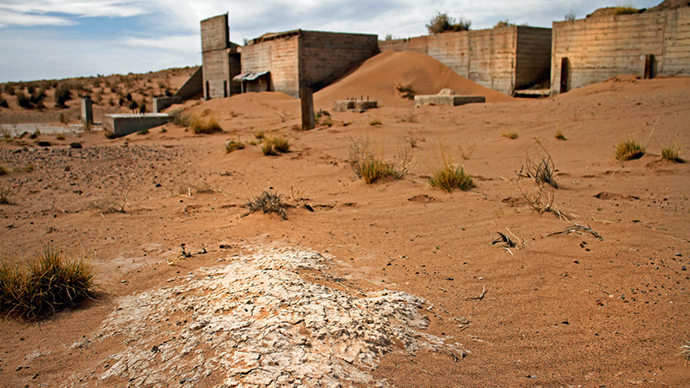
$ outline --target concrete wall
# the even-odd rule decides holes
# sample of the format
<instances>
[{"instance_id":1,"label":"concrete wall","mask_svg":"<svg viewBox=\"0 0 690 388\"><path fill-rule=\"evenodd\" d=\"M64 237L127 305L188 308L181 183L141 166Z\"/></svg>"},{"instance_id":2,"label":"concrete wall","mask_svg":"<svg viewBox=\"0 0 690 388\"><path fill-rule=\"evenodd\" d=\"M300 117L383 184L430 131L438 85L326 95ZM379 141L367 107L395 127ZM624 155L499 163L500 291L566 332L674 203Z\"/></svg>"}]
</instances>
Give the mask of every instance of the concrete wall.
<instances>
[{"instance_id":1,"label":"concrete wall","mask_svg":"<svg viewBox=\"0 0 690 388\"><path fill-rule=\"evenodd\" d=\"M201 21L202 70L202 87L204 98L223 98L240 91L238 87L232 84L232 78L240 72L240 58L235 46L229 40L229 35L228 14L224 14L207 19Z\"/></svg>"},{"instance_id":2,"label":"concrete wall","mask_svg":"<svg viewBox=\"0 0 690 388\"><path fill-rule=\"evenodd\" d=\"M378 39L377 35L323 32L317 31L301 31L300 38L300 78L309 84L315 92L330 84L352 67L361 63L378 53Z\"/></svg>"},{"instance_id":3,"label":"concrete wall","mask_svg":"<svg viewBox=\"0 0 690 388\"><path fill-rule=\"evenodd\" d=\"M303 80L310 84L315 91L327 85L343 74L349 69L374 55L378 52L377 35L333 33L326 32L296 30L275 34L268 34L253 40L247 45L242 48L241 73L270 71L268 86L270 91L281 91L298 99L299 95L300 80Z\"/></svg>"},{"instance_id":4,"label":"concrete wall","mask_svg":"<svg viewBox=\"0 0 690 388\"><path fill-rule=\"evenodd\" d=\"M603 81L616 75L630 73L643 75L645 67L645 55L653 55L655 59L654 75L690 75L690 8L686 7L674 10L627 15L609 16L553 23L553 41L551 69L551 79L552 93L561 92L561 75L563 58L567 58L567 77L564 81L567 90Z\"/></svg>"},{"instance_id":5,"label":"concrete wall","mask_svg":"<svg viewBox=\"0 0 690 388\"><path fill-rule=\"evenodd\" d=\"M459 74L487 87L511 95L517 88L535 83L538 78L546 76L547 81L550 68L551 29L522 26L510 26L499 28L471 31L453 32L403 39L380 41L379 46L381 50L412 51L426 54L438 60Z\"/></svg>"},{"instance_id":6,"label":"concrete wall","mask_svg":"<svg viewBox=\"0 0 690 388\"><path fill-rule=\"evenodd\" d=\"M182 86L178 89L174 95L174 97L184 100L190 99L203 92L203 68L199 67Z\"/></svg>"},{"instance_id":7,"label":"concrete wall","mask_svg":"<svg viewBox=\"0 0 690 388\"><path fill-rule=\"evenodd\" d=\"M299 32L288 33L278 37L272 37L265 39L258 38L242 48L241 73L270 71L269 91L280 91L295 97L299 97L299 64L298 60L299 46Z\"/></svg>"}]
</instances>

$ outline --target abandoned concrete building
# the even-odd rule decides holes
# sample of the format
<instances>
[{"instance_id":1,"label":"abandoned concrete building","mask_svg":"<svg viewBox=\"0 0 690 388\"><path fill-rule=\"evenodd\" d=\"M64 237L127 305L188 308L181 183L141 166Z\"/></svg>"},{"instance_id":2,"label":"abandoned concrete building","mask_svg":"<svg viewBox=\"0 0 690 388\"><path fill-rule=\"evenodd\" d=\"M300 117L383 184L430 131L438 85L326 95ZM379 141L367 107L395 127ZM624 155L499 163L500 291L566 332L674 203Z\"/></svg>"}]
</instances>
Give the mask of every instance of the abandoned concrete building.
<instances>
[{"instance_id":1,"label":"abandoned concrete building","mask_svg":"<svg viewBox=\"0 0 690 388\"><path fill-rule=\"evenodd\" d=\"M378 53L378 35L296 30L278 33L269 33L248 42L241 50L241 74L234 79L240 83L243 91L279 91L298 98L300 86L309 86L316 91L326 86L344 74L346 71Z\"/></svg>"},{"instance_id":2,"label":"abandoned concrete building","mask_svg":"<svg viewBox=\"0 0 690 388\"><path fill-rule=\"evenodd\" d=\"M603 81L617 75L633 73L649 78L659 75L675 76L680 75L690 75L690 6L673 9L615 16L604 16L553 23L553 40L551 74L551 93L557 93Z\"/></svg>"},{"instance_id":3,"label":"abandoned concrete building","mask_svg":"<svg viewBox=\"0 0 690 388\"><path fill-rule=\"evenodd\" d=\"M241 65L241 55L236 44L230 42L229 32L228 13L216 16L201 21L202 74L203 82L203 95L205 99L226 97L240 92L239 85L233 84L231 79L240 73Z\"/></svg>"},{"instance_id":4,"label":"abandoned concrete building","mask_svg":"<svg viewBox=\"0 0 690 388\"><path fill-rule=\"evenodd\" d=\"M508 26L490 29L450 32L427 36L422 36L405 39L391 39L380 42L381 51L388 49L398 51L414 51L431 56L461 75L483 86L511 95L517 90L545 83L548 88L551 58L551 29L525 26Z\"/></svg>"}]
</instances>

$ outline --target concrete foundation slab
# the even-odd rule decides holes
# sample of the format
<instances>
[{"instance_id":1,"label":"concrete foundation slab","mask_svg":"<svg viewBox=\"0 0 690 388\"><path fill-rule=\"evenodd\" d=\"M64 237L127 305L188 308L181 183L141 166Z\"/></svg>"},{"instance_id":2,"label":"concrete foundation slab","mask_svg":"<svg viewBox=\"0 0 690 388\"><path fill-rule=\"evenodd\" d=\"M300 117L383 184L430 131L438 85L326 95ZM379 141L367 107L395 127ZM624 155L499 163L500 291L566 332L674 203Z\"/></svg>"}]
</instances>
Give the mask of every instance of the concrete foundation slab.
<instances>
[{"instance_id":1,"label":"concrete foundation slab","mask_svg":"<svg viewBox=\"0 0 690 388\"><path fill-rule=\"evenodd\" d=\"M414 97L415 107L419 107L427 105L450 106L457 106L472 103L485 103L487 99L483 96L452 95L418 95Z\"/></svg>"},{"instance_id":2,"label":"concrete foundation slab","mask_svg":"<svg viewBox=\"0 0 690 388\"><path fill-rule=\"evenodd\" d=\"M124 136L131 133L138 132L144 129L148 129L165 124L169 121L169 115L165 113L151 113L147 114L112 114L104 115L103 124L104 128L112 132L117 136Z\"/></svg>"},{"instance_id":3,"label":"concrete foundation slab","mask_svg":"<svg viewBox=\"0 0 690 388\"><path fill-rule=\"evenodd\" d=\"M345 100L340 100L334 102L333 110L338 112L353 111L359 112L363 112L369 109L374 109L378 107L377 101L367 101Z\"/></svg>"}]
</instances>

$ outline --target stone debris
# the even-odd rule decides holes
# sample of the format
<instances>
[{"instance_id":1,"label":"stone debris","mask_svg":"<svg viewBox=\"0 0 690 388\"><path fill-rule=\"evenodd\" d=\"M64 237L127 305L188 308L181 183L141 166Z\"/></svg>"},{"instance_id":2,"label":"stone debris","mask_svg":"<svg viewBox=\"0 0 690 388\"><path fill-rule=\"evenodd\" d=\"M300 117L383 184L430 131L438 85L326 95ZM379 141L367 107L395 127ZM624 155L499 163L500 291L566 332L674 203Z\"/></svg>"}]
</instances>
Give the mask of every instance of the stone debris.
<instances>
[{"instance_id":1,"label":"stone debris","mask_svg":"<svg viewBox=\"0 0 690 388\"><path fill-rule=\"evenodd\" d=\"M274 250L264 253L229 258L229 265L198 270L178 279L181 283L122 298L117 309L105 321L97 339L120 341L126 349L112 355L83 382L88 385L111 385L122 381L128 386L179 386L254 387L275 387L292 386L315 387L390 386L385 380L375 381L371 373L376 367L381 356L390 352L414 353L420 349L427 349L449 355L456 360L465 356L466 352L459 343L448 344L441 338L420 332L428 326L428 319L422 315L424 300L406 293L387 290L355 295L301 278L300 272L328 274L328 260L319 254L293 250Z\"/></svg>"}]
</instances>

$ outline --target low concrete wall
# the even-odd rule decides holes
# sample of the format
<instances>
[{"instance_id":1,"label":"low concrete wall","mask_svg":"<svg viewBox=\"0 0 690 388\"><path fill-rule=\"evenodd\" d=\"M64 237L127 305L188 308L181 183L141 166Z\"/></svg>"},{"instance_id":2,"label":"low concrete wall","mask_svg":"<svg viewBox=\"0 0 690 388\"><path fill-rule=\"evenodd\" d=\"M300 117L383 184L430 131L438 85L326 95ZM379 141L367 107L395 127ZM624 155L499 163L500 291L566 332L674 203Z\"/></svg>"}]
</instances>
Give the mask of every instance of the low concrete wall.
<instances>
[{"instance_id":1,"label":"low concrete wall","mask_svg":"<svg viewBox=\"0 0 690 388\"><path fill-rule=\"evenodd\" d=\"M169 107L174 104L178 104L182 102L182 99L178 97L160 97L158 98L154 98L152 103L153 107L153 113L161 113L165 109Z\"/></svg>"},{"instance_id":2,"label":"low concrete wall","mask_svg":"<svg viewBox=\"0 0 690 388\"><path fill-rule=\"evenodd\" d=\"M337 112L344 112L350 110L350 111L363 112L369 109L373 109L378 108L377 101L368 101L346 100L339 100L334 102L333 110Z\"/></svg>"},{"instance_id":3,"label":"low concrete wall","mask_svg":"<svg viewBox=\"0 0 690 388\"><path fill-rule=\"evenodd\" d=\"M418 95L414 97L415 107L419 107L428 105L439 106L457 106L472 103L485 103L487 99L483 96L438 95Z\"/></svg>"},{"instance_id":4,"label":"low concrete wall","mask_svg":"<svg viewBox=\"0 0 690 388\"><path fill-rule=\"evenodd\" d=\"M169 115L165 113L152 113L148 114L112 114L104 115L103 122L104 128L112 132L117 136L123 136L146 129L148 129L165 124L169 121Z\"/></svg>"}]
</instances>

